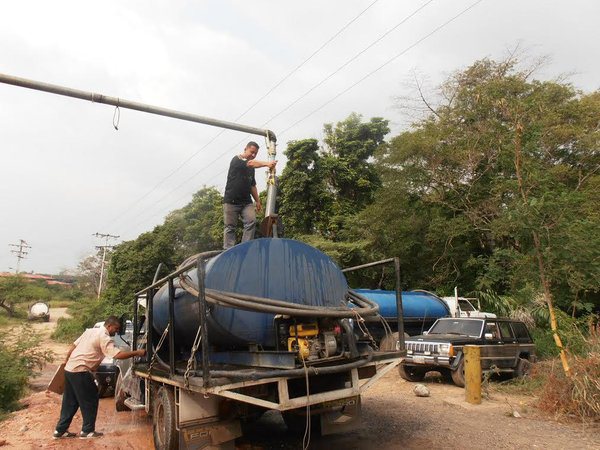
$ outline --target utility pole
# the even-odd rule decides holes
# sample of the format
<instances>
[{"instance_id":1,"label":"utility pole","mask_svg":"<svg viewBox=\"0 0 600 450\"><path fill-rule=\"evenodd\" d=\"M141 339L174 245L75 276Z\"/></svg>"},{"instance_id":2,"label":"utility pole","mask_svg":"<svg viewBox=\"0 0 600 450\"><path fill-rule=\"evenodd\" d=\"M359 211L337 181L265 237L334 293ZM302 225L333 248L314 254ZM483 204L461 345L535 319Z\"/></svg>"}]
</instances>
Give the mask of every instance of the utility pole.
<instances>
[{"instance_id":1,"label":"utility pole","mask_svg":"<svg viewBox=\"0 0 600 450\"><path fill-rule=\"evenodd\" d=\"M109 239L117 239L121 236L99 233L98 232L92 235L94 236L105 239L104 245L96 246L96 249L102 250L102 257L100 278L98 288L97 298L99 299L102 291L104 274L104 268L106 256L107 249L111 249L114 248L114 245L109 245L108 242Z\"/></svg>"},{"instance_id":2,"label":"utility pole","mask_svg":"<svg viewBox=\"0 0 600 450\"><path fill-rule=\"evenodd\" d=\"M25 258L25 257L29 252L25 250L32 248L31 247L27 242L22 239L19 240L19 244L9 244L9 246L16 247L19 249L17 250L11 250L11 252L16 254L17 259L17 263L16 267L15 274L19 274L20 265L20 261Z\"/></svg>"}]
</instances>

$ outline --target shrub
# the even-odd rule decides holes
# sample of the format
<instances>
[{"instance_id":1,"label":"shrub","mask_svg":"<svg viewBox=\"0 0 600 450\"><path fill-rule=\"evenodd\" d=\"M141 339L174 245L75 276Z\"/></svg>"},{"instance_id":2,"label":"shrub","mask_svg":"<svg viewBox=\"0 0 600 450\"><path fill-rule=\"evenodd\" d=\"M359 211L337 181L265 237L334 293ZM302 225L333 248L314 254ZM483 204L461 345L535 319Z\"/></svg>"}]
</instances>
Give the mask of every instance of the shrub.
<instances>
[{"instance_id":1,"label":"shrub","mask_svg":"<svg viewBox=\"0 0 600 450\"><path fill-rule=\"evenodd\" d=\"M28 326L24 325L18 331L14 329L8 330L0 344L0 412L12 411L16 406L27 385L27 378L43 367L44 363L51 361L53 357L53 352L39 348L40 337Z\"/></svg>"},{"instance_id":2,"label":"shrub","mask_svg":"<svg viewBox=\"0 0 600 450\"><path fill-rule=\"evenodd\" d=\"M569 359L571 376L566 376L559 363L554 365L551 369L546 371L546 379L539 394L539 405L541 409L559 416L575 417L585 421L600 421L600 324L591 329L590 333L584 340L588 352L582 356L572 355Z\"/></svg>"}]
</instances>

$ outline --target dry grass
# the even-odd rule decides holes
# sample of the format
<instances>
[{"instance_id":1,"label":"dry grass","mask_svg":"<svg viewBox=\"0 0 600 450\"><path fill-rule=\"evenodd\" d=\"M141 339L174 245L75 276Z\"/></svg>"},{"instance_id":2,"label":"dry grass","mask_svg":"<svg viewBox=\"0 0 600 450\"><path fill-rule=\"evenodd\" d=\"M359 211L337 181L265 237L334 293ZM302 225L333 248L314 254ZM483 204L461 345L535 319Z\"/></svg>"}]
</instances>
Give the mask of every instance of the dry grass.
<instances>
[{"instance_id":1,"label":"dry grass","mask_svg":"<svg viewBox=\"0 0 600 450\"><path fill-rule=\"evenodd\" d=\"M539 398L538 405L539 409L559 417L571 417L587 422L600 422L600 328L597 326L586 339L589 350L587 356L574 357L570 358L571 376L567 377L564 373L560 364L555 364L547 371L537 371L533 374L533 378L537 376L545 377L541 390L537 394Z\"/></svg>"}]
</instances>

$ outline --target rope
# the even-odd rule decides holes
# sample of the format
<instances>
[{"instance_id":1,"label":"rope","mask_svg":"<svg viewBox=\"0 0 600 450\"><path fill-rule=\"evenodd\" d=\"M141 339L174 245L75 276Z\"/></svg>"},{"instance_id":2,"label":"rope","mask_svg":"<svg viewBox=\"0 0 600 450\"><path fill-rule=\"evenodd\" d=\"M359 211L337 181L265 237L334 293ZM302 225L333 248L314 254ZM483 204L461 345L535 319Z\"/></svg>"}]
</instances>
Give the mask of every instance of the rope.
<instances>
[{"instance_id":1,"label":"rope","mask_svg":"<svg viewBox=\"0 0 600 450\"><path fill-rule=\"evenodd\" d=\"M164 342L165 338L168 333L170 324L167 324L167 325L160 338L156 348L153 353L149 367L149 379L151 379L153 367L155 363L157 356L157 354L161 347Z\"/></svg>"},{"instance_id":2,"label":"rope","mask_svg":"<svg viewBox=\"0 0 600 450\"><path fill-rule=\"evenodd\" d=\"M190 372L195 361L195 355L199 347L201 339L201 331L202 327L199 325L194 341L191 351L190 357L188 360L186 370L184 374L184 387L189 390L189 380ZM208 370L208 368L203 368L203 370Z\"/></svg>"},{"instance_id":3,"label":"rope","mask_svg":"<svg viewBox=\"0 0 600 450\"><path fill-rule=\"evenodd\" d=\"M304 358L302 357L302 361L304 369L305 374L306 386L306 395L307 399L306 414L306 419L305 432L303 438L303 450L307 450L309 447L311 436L311 421L312 423L310 412L311 411L310 400L309 376L308 371Z\"/></svg>"}]
</instances>

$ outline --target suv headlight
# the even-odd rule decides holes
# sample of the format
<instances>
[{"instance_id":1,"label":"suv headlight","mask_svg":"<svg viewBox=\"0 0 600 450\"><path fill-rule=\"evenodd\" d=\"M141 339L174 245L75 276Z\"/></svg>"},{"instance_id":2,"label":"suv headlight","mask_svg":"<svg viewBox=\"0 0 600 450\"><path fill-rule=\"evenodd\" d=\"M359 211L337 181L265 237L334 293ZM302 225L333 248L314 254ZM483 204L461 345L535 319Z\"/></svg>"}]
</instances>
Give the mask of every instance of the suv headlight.
<instances>
[{"instance_id":1,"label":"suv headlight","mask_svg":"<svg viewBox=\"0 0 600 450\"><path fill-rule=\"evenodd\" d=\"M454 356L454 350L452 344L447 343L443 343L439 345L439 349L440 355L445 356Z\"/></svg>"}]
</instances>

